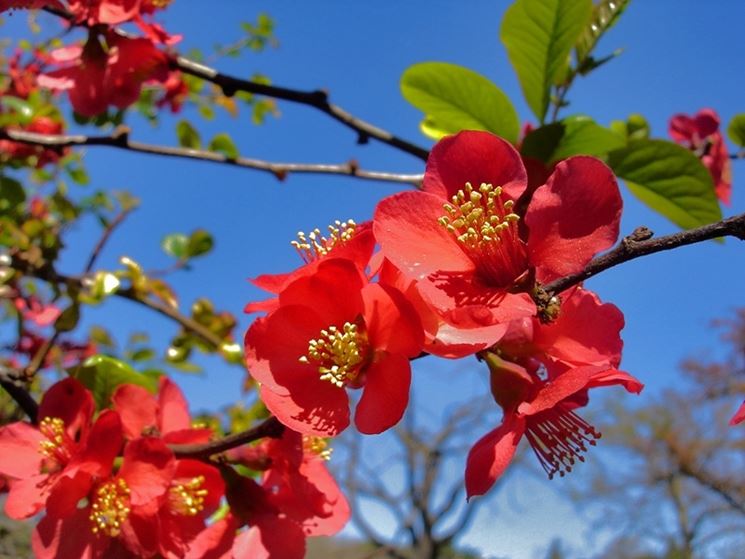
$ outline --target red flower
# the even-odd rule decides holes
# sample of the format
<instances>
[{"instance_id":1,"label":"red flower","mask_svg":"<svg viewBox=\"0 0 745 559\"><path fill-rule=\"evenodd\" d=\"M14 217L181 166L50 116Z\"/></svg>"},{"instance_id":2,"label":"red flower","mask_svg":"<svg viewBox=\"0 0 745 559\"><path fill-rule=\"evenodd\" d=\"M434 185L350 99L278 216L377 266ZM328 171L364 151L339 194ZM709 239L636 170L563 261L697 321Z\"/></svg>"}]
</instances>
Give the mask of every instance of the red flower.
<instances>
[{"instance_id":1,"label":"red flower","mask_svg":"<svg viewBox=\"0 0 745 559\"><path fill-rule=\"evenodd\" d=\"M210 428L193 428L186 400L178 386L165 376L159 378L159 388L157 399L141 386L127 384L119 386L112 396L113 407L121 417L125 437L132 440L144 435L161 437L166 443L181 444L207 442L212 433Z\"/></svg>"},{"instance_id":2,"label":"red flower","mask_svg":"<svg viewBox=\"0 0 745 559\"><path fill-rule=\"evenodd\" d=\"M584 461L583 454L601 435L573 411L587 404L589 388L620 384L629 391L637 393L644 387L636 379L616 368L620 362L622 315L614 305L603 304L589 291L579 290L562 305L560 317L552 324L518 321L510 325L510 331L494 349L482 353L482 358L489 364L492 394L504 413L502 424L476 443L469 453L466 469L466 486L469 497L485 493L504 472L512 459L520 439L525 435L549 478L570 471L577 460Z\"/></svg>"},{"instance_id":3,"label":"red flower","mask_svg":"<svg viewBox=\"0 0 745 559\"><path fill-rule=\"evenodd\" d=\"M279 307L267 316L257 319L248 330L245 340L247 364L251 375L261 383L261 397L269 409L287 426L302 433L333 437L349 425L349 402L344 387L363 388L363 393L356 410L355 423L362 433L379 433L397 423L407 405L411 373L409 359L421 351L423 334L416 311L400 292L390 287L368 283L364 275L351 260L330 258L320 262L315 272L292 282L279 293Z\"/></svg>"},{"instance_id":4,"label":"red flower","mask_svg":"<svg viewBox=\"0 0 745 559\"><path fill-rule=\"evenodd\" d=\"M737 411L730 421L730 425L733 426L745 421L745 402L744 402Z\"/></svg>"},{"instance_id":5,"label":"red flower","mask_svg":"<svg viewBox=\"0 0 745 559\"><path fill-rule=\"evenodd\" d=\"M719 129L720 123L719 117L713 109L702 109L692 117L681 113L674 115L669 122L669 134L673 140L695 152L709 171L713 180L717 197L726 204L730 204L732 182L731 177L731 163L723 137Z\"/></svg>"},{"instance_id":6,"label":"red flower","mask_svg":"<svg viewBox=\"0 0 745 559\"><path fill-rule=\"evenodd\" d=\"M70 12L76 16L76 21L80 23L86 23L91 26L98 24L105 24L114 25L126 22L132 19L139 14L141 0L68 0L69 8Z\"/></svg>"},{"instance_id":7,"label":"red flower","mask_svg":"<svg viewBox=\"0 0 745 559\"><path fill-rule=\"evenodd\" d=\"M112 33L107 36L107 49L105 50L97 36L92 34L83 48L77 47L65 47L52 52L52 61L73 64L40 76L38 82L41 86L60 91L68 91L70 101L75 111L85 116L94 116L105 111L109 104L122 109L128 107L138 99L142 84L149 80L166 81L168 74L168 60L165 54L158 50L150 40L142 38L133 39L119 36Z\"/></svg>"},{"instance_id":8,"label":"red flower","mask_svg":"<svg viewBox=\"0 0 745 559\"><path fill-rule=\"evenodd\" d=\"M122 445L121 423L116 412L105 411L92 423L94 405L92 396L76 379L68 378L53 385L45 394L39 406L39 427L21 422L14 423L0 428L0 473L12 481L5 509L11 518L26 518L34 515L46 506L50 514L56 514L70 503L75 502L87 494L91 486L98 480L108 476Z\"/></svg>"},{"instance_id":9,"label":"red flower","mask_svg":"<svg viewBox=\"0 0 745 559\"><path fill-rule=\"evenodd\" d=\"M535 314L535 306L527 293L533 277L544 282L581 270L595 254L610 247L617 237L622 203L614 175L601 161L590 157L573 157L558 164L546 183L535 191L523 216L518 201L528 185L526 173L520 156L509 143L486 132L466 131L443 139L435 145L428 160L422 192L403 192L385 199L378 205L374 222L375 235L385 256L406 276L417 281L417 288L427 302L439 312L445 321L461 328L485 328L481 348L493 344L504 332L503 322Z\"/></svg>"},{"instance_id":10,"label":"red flower","mask_svg":"<svg viewBox=\"0 0 745 559\"><path fill-rule=\"evenodd\" d=\"M75 500L62 515L49 514L40 521L32 538L33 549L38 558L84 557L93 558L114 556L133 557L182 557L186 552L189 542L204 529L204 518L216 509L222 497L224 487L218 469L193 460L177 461L161 439L146 437L127 443L122 466L117 474L95 485L87 496L87 506L79 508Z\"/></svg>"}]
</instances>

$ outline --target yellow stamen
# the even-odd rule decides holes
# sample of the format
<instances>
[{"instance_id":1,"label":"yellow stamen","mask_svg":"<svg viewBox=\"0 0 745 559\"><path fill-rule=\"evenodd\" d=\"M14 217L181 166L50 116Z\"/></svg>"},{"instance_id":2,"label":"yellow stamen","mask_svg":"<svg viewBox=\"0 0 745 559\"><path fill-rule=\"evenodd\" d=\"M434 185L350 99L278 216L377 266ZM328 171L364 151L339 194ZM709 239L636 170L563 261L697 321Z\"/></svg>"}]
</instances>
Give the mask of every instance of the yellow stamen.
<instances>
[{"instance_id":1,"label":"yellow stamen","mask_svg":"<svg viewBox=\"0 0 745 559\"><path fill-rule=\"evenodd\" d=\"M297 233L298 241L291 241L292 246L297 250L301 257L306 263L314 261L329 254L334 248L347 242L354 237L357 225L353 220L350 219L345 222L336 220L333 225L328 226L329 233L328 237L322 235L318 227L306 235L303 231Z\"/></svg>"},{"instance_id":2,"label":"yellow stamen","mask_svg":"<svg viewBox=\"0 0 745 559\"><path fill-rule=\"evenodd\" d=\"M122 525L126 520L130 512L129 503L129 497L130 491L126 483L122 478L117 480L108 482L99 487L92 504L89 518L93 525L91 529L94 534L102 533L110 537L117 537L121 532Z\"/></svg>"},{"instance_id":3,"label":"yellow stamen","mask_svg":"<svg viewBox=\"0 0 745 559\"><path fill-rule=\"evenodd\" d=\"M321 380L326 380L339 387L343 387L346 383L355 379L364 360L367 347L367 336L359 330L356 324L345 322L341 330L334 326L330 326L327 330L321 330L321 337L309 341L308 352L305 356L300 357L299 361L306 364L317 363Z\"/></svg>"},{"instance_id":4,"label":"yellow stamen","mask_svg":"<svg viewBox=\"0 0 745 559\"><path fill-rule=\"evenodd\" d=\"M208 494L208 490L203 488L205 477L200 475L191 479L187 483L173 485L169 491L169 500L172 510L184 516L194 516L201 512L204 508L204 502L205 498Z\"/></svg>"},{"instance_id":5,"label":"yellow stamen","mask_svg":"<svg viewBox=\"0 0 745 559\"><path fill-rule=\"evenodd\" d=\"M315 454L321 459L326 461L330 460L333 450L329 445L328 440L322 437L307 435L303 435L303 448L305 452Z\"/></svg>"},{"instance_id":6,"label":"yellow stamen","mask_svg":"<svg viewBox=\"0 0 745 559\"><path fill-rule=\"evenodd\" d=\"M73 442L66 433L64 421L60 418L44 417L39 424L39 430L46 439L39 442L39 452L46 458L43 465L44 471L55 471L67 463L70 459L70 448Z\"/></svg>"}]
</instances>

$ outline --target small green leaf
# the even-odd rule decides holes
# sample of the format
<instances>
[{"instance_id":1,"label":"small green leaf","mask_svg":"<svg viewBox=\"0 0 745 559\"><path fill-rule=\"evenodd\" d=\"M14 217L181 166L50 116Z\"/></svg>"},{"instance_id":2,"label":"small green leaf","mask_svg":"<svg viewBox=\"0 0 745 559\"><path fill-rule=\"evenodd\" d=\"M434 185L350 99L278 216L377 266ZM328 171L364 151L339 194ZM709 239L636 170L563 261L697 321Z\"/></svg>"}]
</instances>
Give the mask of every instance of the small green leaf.
<instances>
[{"instance_id":1,"label":"small green leaf","mask_svg":"<svg viewBox=\"0 0 745 559\"><path fill-rule=\"evenodd\" d=\"M196 129L186 120L182 120L177 123L176 131L179 144L183 147L194 149L200 149L201 145L201 141L200 136Z\"/></svg>"},{"instance_id":2,"label":"small green leaf","mask_svg":"<svg viewBox=\"0 0 745 559\"><path fill-rule=\"evenodd\" d=\"M208 253L214 247L214 241L211 234L205 230L201 229L196 229L190 236L188 240L187 251L188 258L196 257Z\"/></svg>"},{"instance_id":3,"label":"small green leaf","mask_svg":"<svg viewBox=\"0 0 745 559\"><path fill-rule=\"evenodd\" d=\"M618 176L624 179L631 192L646 204L682 228L687 229L707 224L721 219L721 210L715 195L713 182L709 172L692 152L674 143L668 141L643 139L630 142L626 147L613 151L609 155L608 164Z\"/></svg>"},{"instance_id":4,"label":"small green leaf","mask_svg":"<svg viewBox=\"0 0 745 559\"><path fill-rule=\"evenodd\" d=\"M74 303L66 308L58 317L55 322L54 327L57 332L68 332L74 330L78 323L80 318L80 307L78 303Z\"/></svg>"},{"instance_id":5,"label":"small green leaf","mask_svg":"<svg viewBox=\"0 0 745 559\"><path fill-rule=\"evenodd\" d=\"M403 74L401 80L402 95L413 105L425 113L425 118L421 128L425 134L436 139L465 129L490 131L515 144L519 133L519 119L514 107L504 92L485 77L469 69L453 64L441 62L426 62L410 66Z\"/></svg>"},{"instance_id":6,"label":"small green leaf","mask_svg":"<svg viewBox=\"0 0 745 559\"><path fill-rule=\"evenodd\" d=\"M101 409L109 406L111 397L117 387L123 384L135 384L143 387L154 393L157 389L157 380L149 376L143 375L136 371L127 363L105 355L94 355L77 367L71 370L70 374L92 392L97 408Z\"/></svg>"},{"instance_id":7,"label":"small green leaf","mask_svg":"<svg viewBox=\"0 0 745 559\"><path fill-rule=\"evenodd\" d=\"M230 135L226 133L219 133L212 138L209 145L209 150L221 153L230 159L236 159L239 157L239 153Z\"/></svg>"},{"instance_id":8,"label":"small green leaf","mask_svg":"<svg viewBox=\"0 0 745 559\"><path fill-rule=\"evenodd\" d=\"M86 185L90 183L89 177L84 167L82 166L71 165L67 165L65 169L70 178L76 183L80 185Z\"/></svg>"},{"instance_id":9,"label":"small green leaf","mask_svg":"<svg viewBox=\"0 0 745 559\"><path fill-rule=\"evenodd\" d=\"M505 12L500 31L500 37L507 50L509 58L518 75L523 93L530 107L540 122L544 122L549 103L550 87L566 72L570 53L580 34L587 25L592 13L592 0L518 0Z\"/></svg>"},{"instance_id":10,"label":"small green leaf","mask_svg":"<svg viewBox=\"0 0 745 559\"><path fill-rule=\"evenodd\" d=\"M161 243L162 249L171 256L180 260L188 258L188 248L190 240L186 235L179 233L175 233L166 236Z\"/></svg>"},{"instance_id":11,"label":"small green leaf","mask_svg":"<svg viewBox=\"0 0 745 559\"><path fill-rule=\"evenodd\" d=\"M732 142L741 147L745 147L745 113L740 113L742 114L735 115L730 122L728 128L728 135Z\"/></svg>"},{"instance_id":12,"label":"small green leaf","mask_svg":"<svg viewBox=\"0 0 745 559\"><path fill-rule=\"evenodd\" d=\"M34 115L34 111L31 105L27 102L17 97L8 95L9 96L0 96L0 105L9 110L14 112L19 124L29 124Z\"/></svg>"}]
</instances>

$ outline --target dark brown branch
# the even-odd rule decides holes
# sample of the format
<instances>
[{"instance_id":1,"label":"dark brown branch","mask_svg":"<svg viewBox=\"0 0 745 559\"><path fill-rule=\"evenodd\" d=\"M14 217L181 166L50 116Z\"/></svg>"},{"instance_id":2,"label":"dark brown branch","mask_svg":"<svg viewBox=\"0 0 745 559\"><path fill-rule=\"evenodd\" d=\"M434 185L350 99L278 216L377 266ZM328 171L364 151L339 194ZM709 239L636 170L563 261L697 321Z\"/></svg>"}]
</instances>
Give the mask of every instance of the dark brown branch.
<instances>
[{"instance_id":1,"label":"dark brown branch","mask_svg":"<svg viewBox=\"0 0 745 559\"><path fill-rule=\"evenodd\" d=\"M277 438L281 436L285 427L274 417L270 417L257 426L247 430L229 435L216 440L201 444L173 444L169 446L177 458L186 458L205 459L209 457L265 437Z\"/></svg>"},{"instance_id":2,"label":"dark brown branch","mask_svg":"<svg viewBox=\"0 0 745 559\"><path fill-rule=\"evenodd\" d=\"M649 229L642 227L638 228L630 235L626 237L612 250L592 260L583 271L560 278L543 286L546 292L551 294L559 293L607 269L642 256L704 241L729 236L735 237L741 240L745 240L745 213L718 222L654 239L651 238L653 234Z\"/></svg>"},{"instance_id":3,"label":"dark brown branch","mask_svg":"<svg viewBox=\"0 0 745 559\"><path fill-rule=\"evenodd\" d=\"M326 174L357 177L361 179L408 184L419 187L423 177L419 174L400 174L360 169L355 161L337 164L293 163L280 163L244 157L231 158L221 153L211 151L171 146L154 145L130 140L128 127L120 126L110 135L97 136L75 135L61 135L41 134L18 130L0 129L0 138L26 144L54 149L79 146L105 146L140 153L205 161L252 169L269 173L282 180L290 174Z\"/></svg>"},{"instance_id":4,"label":"dark brown branch","mask_svg":"<svg viewBox=\"0 0 745 559\"><path fill-rule=\"evenodd\" d=\"M17 377L22 377L23 373L19 371L15 371L3 365L0 365L0 384L19 406L28 417L32 423L36 423L38 419L38 404L24 387L20 386L15 379Z\"/></svg>"}]
</instances>

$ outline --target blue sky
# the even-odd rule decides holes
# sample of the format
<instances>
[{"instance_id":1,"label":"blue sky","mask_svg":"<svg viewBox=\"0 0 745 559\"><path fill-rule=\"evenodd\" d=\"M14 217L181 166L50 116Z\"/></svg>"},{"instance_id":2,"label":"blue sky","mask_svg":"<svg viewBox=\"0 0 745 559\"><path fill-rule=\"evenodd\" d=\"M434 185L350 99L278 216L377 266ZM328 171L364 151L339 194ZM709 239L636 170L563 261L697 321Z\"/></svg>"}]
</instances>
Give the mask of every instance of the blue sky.
<instances>
[{"instance_id":1,"label":"blue sky","mask_svg":"<svg viewBox=\"0 0 745 559\"><path fill-rule=\"evenodd\" d=\"M177 0L160 18L171 32L184 33L183 51L196 46L208 51L215 42L227 43L241 36L238 23L266 10L276 21L280 48L261 54L217 61L219 69L246 77L258 72L270 76L274 84L303 89L327 88L333 101L362 118L422 145L430 143L417 132L421 114L401 98L398 77L411 64L431 60L457 63L480 72L500 86L514 102L523 121L532 119L497 33L506 2L436 0L399 2L267 2ZM181 272L171 277L185 308L194 298L206 295L241 318L240 334L250 322L240 312L246 301L264 296L245 281L262 273L287 271L301 262L289 245L297 231L321 227L337 219L368 220L378 200L398 190L396 186L336 177L292 176L284 182L247 170L91 148L84 155L95 188L129 189L142 199L142 207L119 229L99 263L113 268L124 253L153 269L168 263L159 246L164 235L204 227L216 236L215 252L197 261L192 272ZM569 97L572 104L563 114L586 113L604 125L635 112L646 115L657 137L666 137L667 119L674 113L713 107L726 123L735 113L744 112L741 46L745 4L738 0L709 1L634 1L617 26L600 42L599 55L623 46L625 54L590 77L578 80ZM683 357L704 351L717 352L717 334L708 323L742 304L741 288L745 271L741 244L730 239L722 245L711 242L644 258L609 271L587 282L605 300L617 304L626 315L624 368L648 384L650 392L677 381L677 364ZM242 155L278 161L342 162L354 157L366 169L418 173L424 169L419 160L375 143L357 147L354 134L315 110L280 102L281 117L256 128L245 113L236 121L222 116L209 124L197 120L203 137L229 130ZM496 500L497 517L485 507L464 541L487 554L529 559L554 536L565 536L581 547L584 523L569 506L552 497L552 490L530 478L516 476L507 493ZM485 388L485 377L472 360L447 364L428 357L416 364L414 380L418 397L437 419L438 411ZM242 371L205 359L208 374L197 377L177 376L195 409L215 409L235 399L242 381ZM135 328L150 327L158 340L166 341L174 326L125 302L111 301L86 315L86 323L100 322L122 336ZM624 192L623 235L644 224L661 236L676 228ZM78 272L96 238L90 223L71 232L65 258L66 271ZM131 118L132 138L157 143L175 143L174 118L156 130L137 118ZM742 212L745 205L741 176L745 163L735 162L732 206L724 209L726 215ZM3 31L19 37L24 19L15 15Z\"/></svg>"}]
</instances>

